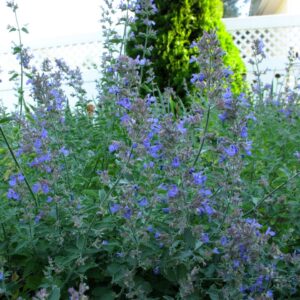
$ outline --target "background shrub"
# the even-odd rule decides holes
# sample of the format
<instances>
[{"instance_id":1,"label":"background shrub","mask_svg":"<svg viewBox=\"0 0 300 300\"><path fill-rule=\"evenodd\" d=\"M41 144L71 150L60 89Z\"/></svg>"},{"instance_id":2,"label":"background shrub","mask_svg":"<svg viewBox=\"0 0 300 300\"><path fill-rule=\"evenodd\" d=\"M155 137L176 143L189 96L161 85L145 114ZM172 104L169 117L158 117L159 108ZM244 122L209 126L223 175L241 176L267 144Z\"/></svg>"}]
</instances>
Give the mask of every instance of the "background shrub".
<instances>
[{"instance_id":1,"label":"background shrub","mask_svg":"<svg viewBox=\"0 0 300 300\"><path fill-rule=\"evenodd\" d=\"M231 37L226 31L225 27L221 20L223 13L222 0L212 0L165 1L156 0L155 3L159 12L152 15L151 19L154 23L153 29L156 33L155 39L149 39L148 44L153 47L151 54L146 52L146 57L150 58L158 86L162 90L167 87L171 87L177 92L180 97L186 96L186 88L191 89L190 79L192 74L198 72L198 66L189 64L190 58L194 53L194 50L190 48L193 41L199 40L203 32L215 29L222 48L227 54L224 58L225 65L231 68L234 73L233 78L233 82L234 92L240 92L243 85L244 87L243 77L245 73L245 66ZM146 32L146 25L139 15L131 26L131 34L134 33L134 38L127 43L126 51L130 56L135 58L138 55L143 56L142 51L136 47L145 43L145 36L140 34Z\"/></svg>"}]
</instances>

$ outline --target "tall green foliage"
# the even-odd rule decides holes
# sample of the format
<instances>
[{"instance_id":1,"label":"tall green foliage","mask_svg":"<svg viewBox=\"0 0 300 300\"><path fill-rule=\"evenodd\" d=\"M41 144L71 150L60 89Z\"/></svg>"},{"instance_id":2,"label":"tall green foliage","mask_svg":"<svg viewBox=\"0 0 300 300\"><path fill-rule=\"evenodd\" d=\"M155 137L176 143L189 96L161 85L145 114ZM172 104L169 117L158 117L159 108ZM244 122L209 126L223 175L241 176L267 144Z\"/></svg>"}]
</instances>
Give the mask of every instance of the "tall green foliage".
<instances>
[{"instance_id":1,"label":"tall green foliage","mask_svg":"<svg viewBox=\"0 0 300 300\"><path fill-rule=\"evenodd\" d=\"M159 12L151 18L155 21L156 39L149 40L153 47L150 58L156 75L156 82L161 90L168 86L172 87L180 96L185 97L185 82L190 89L190 82L191 74L197 72L197 67L189 63L190 57L195 51L189 47L193 41L199 39L202 35L203 31L216 30L218 36L223 49L227 54L224 59L225 65L229 66L235 73L233 86L235 91L239 91L243 81L242 77L245 72L245 67L239 55L239 51L235 46L231 37L226 31L225 27L221 20L223 12L222 0L180 0L176 1L170 0L155 0ZM139 16L131 28L134 33L142 32L146 29L143 21ZM135 47L137 41L129 41L127 45L127 52L130 56L135 57L141 53ZM139 37L136 33L138 43L142 43L143 37Z\"/></svg>"}]
</instances>

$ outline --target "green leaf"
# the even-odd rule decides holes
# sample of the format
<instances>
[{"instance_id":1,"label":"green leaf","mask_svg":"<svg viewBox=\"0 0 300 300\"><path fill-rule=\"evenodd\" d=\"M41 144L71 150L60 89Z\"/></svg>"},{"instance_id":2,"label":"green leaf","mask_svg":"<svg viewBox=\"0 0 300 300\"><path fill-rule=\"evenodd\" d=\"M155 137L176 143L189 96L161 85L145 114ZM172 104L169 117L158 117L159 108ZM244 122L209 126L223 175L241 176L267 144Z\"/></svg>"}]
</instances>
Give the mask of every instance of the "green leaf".
<instances>
[{"instance_id":1,"label":"green leaf","mask_svg":"<svg viewBox=\"0 0 300 300\"><path fill-rule=\"evenodd\" d=\"M21 52L22 48L19 46L17 46L13 48L13 54L17 54Z\"/></svg>"},{"instance_id":2,"label":"green leaf","mask_svg":"<svg viewBox=\"0 0 300 300\"><path fill-rule=\"evenodd\" d=\"M111 300L115 299L116 295L116 293L109 288L103 287L97 287L92 291L92 295L97 299L102 300Z\"/></svg>"},{"instance_id":3,"label":"green leaf","mask_svg":"<svg viewBox=\"0 0 300 300\"><path fill-rule=\"evenodd\" d=\"M52 290L52 291L48 299L49 300L59 300L60 298L60 288L55 286Z\"/></svg>"},{"instance_id":4,"label":"green leaf","mask_svg":"<svg viewBox=\"0 0 300 300\"><path fill-rule=\"evenodd\" d=\"M26 27L22 27L21 30L22 31L28 34L29 32L27 28Z\"/></svg>"},{"instance_id":5,"label":"green leaf","mask_svg":"<svg viewBox=\"0 0 300 300\"><path fill-rule=\"evenodd\" d=\"M210 297L211 300L220 300L220 299L219 295L218 290L217 290L215 285L213 285L209 288L208 292L207 292Z\"/></svg>"},{"instance_id":6,"label":"green leaf","mask_svg":"<svg viewBox=\"0 0 300 300\"><path fill-rule=\"evenodd\" d=\"M12 81L20 75L18 73L14 73L9 79L9 81Z\"/></svg>"},{"instance_id":7,"label":"green leaf","mask_svg":"<svg viewBox=\"0 0 300 300\"><path fill-rule=\"evenodd\" d=\"M122 281L125 276L127 272L127 268L123 265L118 264L114 263L113 263L109 265L108 264L107 271L113 278L114 283L115 282L119 282Z\"/></svg>"},{"instance_id":8,"label":"green leaf","mask_svg":"<svg viewBox=\"0 0 300 300\"><path fill-rule=\"evenodd\" d=\"M7 123L12 120L10 117L5 117L0 119L0 124Z\"/></svg>"}]
</instances>

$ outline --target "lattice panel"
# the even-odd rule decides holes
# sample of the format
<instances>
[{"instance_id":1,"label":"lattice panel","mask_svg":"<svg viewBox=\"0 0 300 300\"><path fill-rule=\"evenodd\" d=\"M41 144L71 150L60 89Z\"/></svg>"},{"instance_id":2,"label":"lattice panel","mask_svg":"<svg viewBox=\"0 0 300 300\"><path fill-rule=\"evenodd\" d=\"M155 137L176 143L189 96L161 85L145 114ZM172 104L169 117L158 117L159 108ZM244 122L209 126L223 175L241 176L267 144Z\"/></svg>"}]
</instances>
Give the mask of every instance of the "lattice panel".
<instances>
[{"instance_id":1,"label":"lattice panel","mask_svg":"<svg viewBox=\"0 0 300 300\"><path fill-rule=\"evenodd\" d=\"M268 57L286 57L291 46L295 51L300 53L300 26L295 26L293 27L278 27L270 28L238 29L229 31L233 37L235 43L240 50L243 58L247 61L252 57L252 51L251 47L254 40L257 39L262 39L265 45L265 51Z\"/></svg>"},{"instance_id":2,"label":"lattice panel","mask_svg":"<svg viewBox=\"0 0 300 300\"><path fill-rule=\"evenodd\" d=\"M43 59L47 57L51 59L58 58L64 58L68 65L75 67L76 66L82 67L86 62L91 62L99 64L101 56L101 46L100 42L91 42L88 43L73 44L55 47L50 47L37 49L33 49L34 58L32 61L34 65L39 65Z\"/></svg>"}]
</instances>

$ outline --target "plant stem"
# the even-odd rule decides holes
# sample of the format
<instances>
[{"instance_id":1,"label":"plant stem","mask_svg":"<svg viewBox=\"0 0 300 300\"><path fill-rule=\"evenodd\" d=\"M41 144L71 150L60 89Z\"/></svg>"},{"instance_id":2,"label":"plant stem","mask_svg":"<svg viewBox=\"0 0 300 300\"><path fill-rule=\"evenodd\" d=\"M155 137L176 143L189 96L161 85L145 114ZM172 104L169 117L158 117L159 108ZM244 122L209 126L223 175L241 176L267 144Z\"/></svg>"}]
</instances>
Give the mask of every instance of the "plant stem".
<instances>
[{"instance_id":1,"label":"plant stem","mask_svg":"<svg viewBox=\"0 0 300 300\"><path fill-rule=\"evenodd\" d=\"M1 126L0 127L0 131L3 138L7 147L8 148L11 155L17 167L20 171L24 177L24 180L27 187L35 203L36 210L38 207L38 201L32 190L30 185L24 172L21 166L18 162L14 153L9 143L3 130Z\"/></svg>"},{"instance_id":2,"label":"plant stem","mask_svg":"<svg viewBox=\"0 0 300 300\"><path fill-rule=\"evenodd\" d=\"M293 179L299 175L300 175L300 171L299 171L291 177L286 181L278 186L269 193L262 198L253 208L249 210L244 214L243 213L243 217L247 216L253 212L259 207L263 204L264 201L270 197L277 191L287 184Z\"/></svg>"},{"instance_id":3,"label":"plant stem","mask_svg":"<svg viewBox=\"0 0 300 300\"><path fill-rule=\"evenodd\" d=\"M23 107L23 103L25 107L24 90L24 77L23 58L23 46L22 41L21 30L19 24L18 17L15 9L14 11L15 19L17 27L19 43L20 51L20 88L18 89L19 99L20 111L19 113L21 118Z\"/></svg>"},{"instance_id":4,"label":"plant stem","mask_svg":"<svg viewBox=\"0 0 300 300\"><path fill-rule=\"evenodd\" d=\"M203 148L206 137L206 135L208 127L209 120L211 108L210 104L209 104L207 113L205 127L203 135L201 142L201 144L195 160L193 164L193 168L195 166L199 158Z\"/></svg>"}]
</instances>

